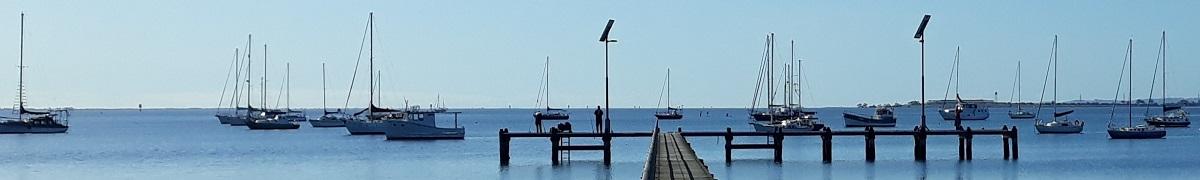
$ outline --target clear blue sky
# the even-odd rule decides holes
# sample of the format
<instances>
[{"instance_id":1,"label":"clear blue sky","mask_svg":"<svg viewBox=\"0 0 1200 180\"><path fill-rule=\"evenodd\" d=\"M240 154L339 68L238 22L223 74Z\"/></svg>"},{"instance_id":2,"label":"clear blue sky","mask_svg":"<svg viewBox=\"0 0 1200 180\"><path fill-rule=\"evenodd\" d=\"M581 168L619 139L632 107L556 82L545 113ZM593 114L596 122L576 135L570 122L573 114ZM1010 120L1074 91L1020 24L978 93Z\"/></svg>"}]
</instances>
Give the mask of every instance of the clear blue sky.
<instances>
[{"instance_id":1,"label":"clear blue sky","mask_svg":"<svg viewBox=\"0 0 1200 180\"><path fill-rule=\"evenodd\" d=\"M934 14L928 30L928 97L941 99L955 46L962 46L962 95L967 98L990 98L994 91L1007 100L1016 60L1024 60L1025 100L1037 100L1053 34L1060 34L1060 97L1111 99L1127 38L1135 37L1135 97L1146 97L1160 30L1168 31L1170 69L1169 92L1172 96L1196 96L1200 89L1199 76L1200 38L1195 1L1013 1L991 2L928 1L853 1L849 2L749 1L18 1L4 0L1 6L0 52L7 67L16 67L19 12L26 12L26 54L29 96L33 106L114 107L215 107L235 47L244 47L247 33L254 33L255 64L260 65L262 43L270 44L269 57L272 64L292 63L292 107L320 107L320 62L328 62L331 104L342 105L368 12L377 13L377 65L383 72L384 105L398 106L404 97L414 103L430 103L439 95L451 107L529 107L535 104L544 56L552 56L554 105L593 106L603 103L603 47L597 40L607 18L617 19L612 36L622 41L612 47L613 106L655 106L665 68L673 69L673 101L686 107L747 107L750 101L765 33L776 32L783 53L788 39L797 41L796 53L806 60L808 82L806 106L848 106L858 103L888 103L918 99L918 45L911 37L923 13ZM2 71L0 85L16 87L16 71ZM277 92L284 68L271 68L272 94ZM354 95L352 106L364 104L365 95ZM13 90L4 97L16 97Z\"/></svg>"}]
</instances>

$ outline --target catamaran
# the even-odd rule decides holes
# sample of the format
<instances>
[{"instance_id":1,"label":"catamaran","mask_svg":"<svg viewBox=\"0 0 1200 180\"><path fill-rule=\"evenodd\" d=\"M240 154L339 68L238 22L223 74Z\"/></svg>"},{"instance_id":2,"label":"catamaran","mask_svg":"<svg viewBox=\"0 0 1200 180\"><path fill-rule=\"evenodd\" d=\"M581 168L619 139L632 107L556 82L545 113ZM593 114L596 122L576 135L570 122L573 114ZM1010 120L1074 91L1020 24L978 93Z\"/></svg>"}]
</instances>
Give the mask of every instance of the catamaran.
<instances>
[{"instance_id":1,"label":"catamaran","mask_svg":"<svg viewBox=\"0 0 1200 180\"><path fill-rule=\"evenodd\" d=\"M660 111L655 113L655 117L660 120L678 120L683 118L683 116L680 112L680 108L671 107L670 102L670 70L668 67L664 88L665 86L666 100L666 111Z\"/></svg>"},{"instance_id":2,"label":"catamaran","mask_svg":"<svg viewBox=\"0 0 1200 180\"><path fill-rule=\"evenodd\" d=\"M960 63L959 59L960 55L960 48L956 48L955 59L953 65L954 68L951 75L952 75L951 79L954 83L956 103L953 107L945 107L939 111L944 120L986 120L990 115L989 109L978 104L971 103L961 100L958 90L960 77L959 76L960 72L959 67Z\"/></svg>"},{"instance_id":3,"label":"catamaran","mask_svg":"<svg viewBox=\"0 0 1200 180\"><path fill-rule=\"evenodd\" d=\"M1127 92L1128 96L1126 102L1128 110L1127 126L1123 127L1114 125L1111 121L1115 114L1116 110L1116 105L1115 103L1110 114L1110 120L1107 131L1111 139L1157 139L1165 137L1166 133L1165 129L1153 126L1142 124L1134 126L1132 123L1133 121L1133 110L1132 87L1132 39L1130 39L1127 48L1125 60L1122 71L1122 76L1126 75L1124 69L1127 65L1129 68L1128 72L1129 80ZM1116 96L1119 96L1121 81L1119 81L1117 94L1114 98L1114 102L1116 100Z\"/></svg>"},{"instance_id":4,"label":"catamaran","mask_svg":"<svg viewBox=\"0 0 1200 180\"><path fill-rule=\"evenodd\" d=\"M543 83L542 90L545 94L538 94L540 95L545 95L538 98L545 97L545 106L546 106L544 111L538 111L534 113L535 118L538 118L542 120L569 120L569 115L564 109L552 108L550 106L550 100L549 81L550 77L549 73L550 59L548 55L545 61Z\"/></svg>"},{"instance_id":5,"label":"catamaran","mask_svg":"<svg viewBox=\"0 0 1200 180\"><path fill-rule=\"evenodd\" d=\"M335 111L331 111L327 108L326 83L325 63L322 63L322 109L323 115L318 119L308 121L312 127L345 127L346 121L351 119L352 116L343 112L340 108Z\"/></svg>"},{"instance_id":6,"label":"catamaran","mask_svg":"<svg viewBox=\"0 0 1200 180\"><path fill-rule=\"evenodd\" d=\"M1160 41L1159 58L1162 65L1162 95L1163 99L1161 103L1162 105L1162 115L1149 116L1145 118L1145 122L1150 125L1162 127L1187 127L1191 124L1188 116L1188 112L1181 107L1183 106L1171 105L1167 102L1166 87L1166 53L1165 30Z\"/></svg>"},{"instance_id":7,"label":"catamaran","mask_svg":"<svg viewBox=\"0 0 1200 180\"><path fill-rule=\"evenodd\" d=\"M1057 35L1056 35L1052 46L1052 50L1049 67L1053 67L1053 73L1054 77L1053 82L1053 97L1051 102L1051 112L1055 112L1049 121L1044 121L1040 119L1036 120L1035 125L1036 130L1041 134L1070 134L1079 133L1083 131L1084 122L1077 120L1071 120L1068 115L1074 112L1074 110L1067 110L1061 112L1057 111L1057 54ZM1045 104L1043 103L1039 103L1038 112L1042 109L1040 104Z\"/></svg>"},{"instance_id":8,"label":"catamaran","mask_svg":"<svg viewBox=\"0 0 1200 180\"><path fill-rule=\"evenodd\" d=\"M1014 86L1015 90L1013 91L1016 95L1016 101L1011 100L1012 97L1010 93L1010 104L1014 104L1017 109L1009 111L1008 116L1009 114L1010 119L1028 119L1037 117L1034 113L1029 112L1022 109L1021 104L1021 72L1021 64L1019 60L1017 63L1017 68L1015 77Z\"/></svg>"},{"instance_id":9,"label":"catamaran","mask_svg":"<svg viewBox=\"0 0 1200 180\"><path fill-rule=\"evenodd\" d=\"M24 13L21 14L20 34L21 32L18 72L18 91L17 106L14 110L17 117L3 117L0 121L0 134L40 133L64 133L69 129L68 120L70 114L69 109L49 109L46 111L36 111L27 109L25 105L27 104L25 95L24 74L23 52L24 38Z\"/></svg>"}]
</instances>

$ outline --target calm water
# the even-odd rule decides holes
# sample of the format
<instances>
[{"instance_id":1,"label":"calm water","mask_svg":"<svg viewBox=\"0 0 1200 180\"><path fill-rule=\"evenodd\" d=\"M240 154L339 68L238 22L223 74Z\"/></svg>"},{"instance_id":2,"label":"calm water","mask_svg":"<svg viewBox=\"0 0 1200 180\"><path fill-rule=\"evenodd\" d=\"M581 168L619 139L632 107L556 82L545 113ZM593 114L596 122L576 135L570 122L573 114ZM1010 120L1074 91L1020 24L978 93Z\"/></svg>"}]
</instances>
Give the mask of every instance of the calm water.
<instances>
[{"instance_id":1,"label":"calm water","mask_svg":"<svg viewBox=\"0 0 1200 180\"><path fill-rule=\"evenodd\" d=\"M531 109L464 110L458 119L467 129L467 140L425 141L385 141L383 136L349 136L343 128L311 128L306 124L299 130L255 131L218 124L211 109L188 110L81 110L74 112L71 131L65 134L23 135L0 135L0 179L634 179L639 178L649 144L648 138L617 138L614 143L614 163L608 167L602 166L600 152L575 152L566 166L550 166L549 142L545 139L513 139L512 166L498 166L497 130L502 127L524 132L532 129ZM771 163L771 150L737 150L733 164L724 164L723 139L702 137L688 138L719 179L980 179L1139 179L1150 178L1191 179L1200 175L1195 169L1200 169L1200 133L1194 128L1170 129L1167 139L1147 140L1109 140L1105 132L1105 124L1109 119L1109 108L1079 108L1074 117L1088 121L1084 134L1068 135L1036 135L1030 120L1009 120L1005 108L993 108L990 120L964 123L974 128L998 128L1004 124L1020 126L1021 130L1021 160L1001 161L1000 137L976 137L974 162L957 162L955 137L932 137L929 143L929 161L925 163L912 162L912 138L884 137L878 139L878 162L863 162L863 140L859 137L834 138L834 162L824 165L820 159L819 138L790 138L785 141L784 164ZM662 123L664 129L682 128L686 131L749 130L744 109L685 110L686 120ZM652 109L618 109L613 114L614 131L647 131L653 128ZM816 108L827 124L842 130L841 112L869 113L871 109L845 108ZM591 109L576 109L571 112L578 131L591 131ZM909 129L916 125L919 112L912 108L899 108L897 114L900 119L899 127ZM941 120L930 108L929 123L934 128L951 128L953 122ZM574 144L599 143L598 139L576 138ZM766 142L765 138L742 138L737 142ZM453 123L450 117L440 117L445 124Z\"/></svg>"}]
</instances>

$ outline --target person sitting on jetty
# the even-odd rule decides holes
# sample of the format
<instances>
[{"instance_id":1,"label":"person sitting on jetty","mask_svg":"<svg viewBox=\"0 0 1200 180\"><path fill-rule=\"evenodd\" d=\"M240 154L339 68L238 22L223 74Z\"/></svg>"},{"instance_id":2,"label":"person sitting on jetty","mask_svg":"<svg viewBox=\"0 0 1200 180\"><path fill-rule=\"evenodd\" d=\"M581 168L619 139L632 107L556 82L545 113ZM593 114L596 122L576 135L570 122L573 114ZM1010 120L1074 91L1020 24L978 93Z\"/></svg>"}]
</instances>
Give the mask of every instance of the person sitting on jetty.
<instances>
[{"instance_id":1,"label":"person sitting on jetty","mask_svg":"<svg viewBox=\"0 0 1200 180\"><path fill-rule=\"evenodd\" d=\"M556 126L560 133L561 132L573 132L572 129L572 125L568 122L564 122L556 125Z\"/></svg>"},{"instance_id":2,"label":"person sitting on jetty","mask_svg":"<svg viewBox=\"0 0 1200 180\"><path fill-rule=\"evenodd\" d=\"M542 119L541 112L535 112L533 116L534 116L535 124L536 128L535 132L539 133L543 133Z\"/></svg>"},{"instance_id":3,"label":"person sitting on jetty","mask_svg":"<svg viewBox=\"0 0 1200 180\"><path fill-rule=\"evenodd\" d=\"M596 110L594 111L595 119L595 127L594 131L599 134L602 130L602 119L604 112L600 107L601 106L596 106Z\"/></svg>"}]
</instances>

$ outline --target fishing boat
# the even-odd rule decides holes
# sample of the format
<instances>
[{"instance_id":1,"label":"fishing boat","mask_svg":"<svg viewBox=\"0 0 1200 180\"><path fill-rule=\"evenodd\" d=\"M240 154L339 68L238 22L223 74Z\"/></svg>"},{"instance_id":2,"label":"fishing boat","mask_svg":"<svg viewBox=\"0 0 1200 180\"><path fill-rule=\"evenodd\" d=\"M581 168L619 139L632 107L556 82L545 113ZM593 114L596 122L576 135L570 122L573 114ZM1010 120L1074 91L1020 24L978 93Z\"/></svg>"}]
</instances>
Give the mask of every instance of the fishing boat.
<instances>
[{"instance_id":1,"label":"fishing boat","mask_svg":"<svg viewBox=\"0 0 1200 180\"><path fill-rule=\"evenodd\" d=\"M885 107L881 106L876 108L874 114L869 116L850 113L843 113L843 117L846 127L895 127L897 119L895 118L893 109L889 107Z\"/></svg>"},{"instance_id":2,"label":"fishing boat","mask_svg":"<svg viewBox=\"0 0 1200 180\"><path fill-rule=\"evenodd\" d=\"M664 87L665 91L666 97L666 111L659 111L655 113L655 117L660 120L678 120L683 118L683 116L680 112L680 109L678 108L671 107L670 102L670 69L668 68ZM661 98L661 92L660 95Z\"/></svg>"},{"instance_id":3,"label":"fishing boat","mask_svg":"<svg viewBox=\"0 0 1200 180\"><path fill-rule=\"evenodd\" d=\"M1029 112L1022 109L1020 101L1021 101L1021 69L1021 64L1019 60L1017 63L1017 68L1015 77L1014 86L1015 90L1013 91L1016 95L1016 101L1011 100L1012 97L1010 93L1010 104L1015 104L1016 108L1015 110L1010 110L1008 114L1011 119L1031 119L1037 116L1033 113Z\"/></svg>"},{"instance_id":4,"label":"fishing boat","mask_svg":"<svg viewBox=\"0 0 1200 180\"><path fill-rule=\"evenodd\" d=\"M288 108L282 109L265 109L259 112L257 116L250 115L246 124L247 127L252 130L264 130L287 129L297 129L301 126L293 121L296 119L304 119L303 115L297 111L290 110L290 99L288 102ZM264 59L263 63L264 67L262 90L263 100L263 107L266 107L267 85L266 86L267 78L267 69L266 44L264 44L263 53L264 51ZM286 66L285 88L288 90L284 93L289 95L289 100L290 98L290 62Z\"/></svg>"},{"instance_id":5,"label":"fishing boat","mask_svg":"<svg viewBox=\"0 0 1200 180\"><path fill-rule=\"evenodd\" d=\"M1162 65L1162 98L1162 114L1149 116L1144 120L1147 124L1160 127L1188 127L1190 124L1190 120L1188 116L1188 112L1181 106L1171 105L1167 102L1166 85L1166 53L1165 30L1160 41L1159 58Z\"/></svg>"},{"instance_id":6,"label":"fishing boat","mask_svg":"<svg viewBox=\"0 0 1200 180\"><path fill-rule=\"evenodd\" d=\"M457 115L461 112L446 112L424 111L422 112L410 112L404 114L404 120L396 121L388 121L384 131L387 140L425 140L448 139L465 139L465 129L459 125ZM454 114L454 122L453 127L441 127L437 126L436 114Z\"/></svg>"},{"instance_id":7,"label":"fishing boat","mask_svg":"<svg viewBox=\"0 0 1200 180\"><path fill-rule=\"evenodd\" d=\"M13 110L17 117L6 117L0 118L0 134L46 133L64 133L68 131L69 127L69 123L68 119L70 115L69 109L49 109L46 111L35 111L26 108L26 100L23 71L25 67L23 62L24 28L24 13L21 14L20 34L21 32L18 71L18 92L17 107Z\"/></svg>"},{"instance_id":8,"label":"fishing boat","mask_svg":"<svg viewBox=\"0 0 1200 180\"><path fill-rule=\"evenodd\" d=\"M550 106L550 100L549 81L550 77L549 73L550 59L548 55L545 61L542 91L543 91L543 94L539 94L539 100L544 97L545 101L545 107L544 111L538 111L534 113L535 118L538 118L542 120L568 120L570 117L568 113L564 109L552 108Z\"/></svg>"},{"instance_id":9,"label":"fishing boat","mask_svg":"<svg viewBox=\"0 0 1200 180\"><path fill-rule=\"evenodd\" d=\"M1053 42L1049 65L1048 68L1053 68L1053 86L1051 106L1051 112L1055 112L1049 121L1038 119L1036 120L1035 125L1036 130L1041 134L1073 134L1082 132L1084 124L1084 121L1070 119L1068 115L1074 112L1074 110L1067 110L1060 112L1057 109L1057 59L1057 35L1056 35ZM1039 103L1037 111L1040 112L1043 103ZM1048 76L1052 74L1047 74Z\"/></svg>"},{"instance_id":10,"label":"fishing boat","mask_svg":"<svg viewBox=\"0 0 1200 180\"><path fill-rule=\"evenodd\" d=\"M313 127L345 127L346 121L351 120L352 116L343 112L340 108L335 111L330 111L327 107L327 98L326 94L327 89L326 82L325 63L322 63L322 116L317 119L309 120L310 125Z\"/></svg>"},{"instance_id":11,"label":"fishing boat","mask_svg":"<svg viewBox=\"0 0 1200 180\"><path fill-rule=\"evenodd\" d=\"M345 126L348 132L352 135L383 135L390 122L395 121L404 121L407 114L406 110L396 109L392 109L379 107L375 104L377 100L376 98L375 77L373 44L374 40L373 36L374 30L373 12L369 14L368 22L369 50L368 57L369 61L368 65L369 69L368 75L369 79L369 90L368 106L364 109L358 112L352 114L354 118L346 122Z\"/></svg>"},{"instance_id":12,"label":"fishing boat","mask_svg":"<svg viewBox=\"0 0 1200 180\"><path fill-rule=\"evenodd\" d=\"M959 58L960 56L960 48L956 48L955 59L953 65L953 69L950 80L954 83L954 89L956 100L956 104L952 107L944 107L938 112L944 120L986 120L990 115L989 109L980 105L963 101L959 95L958 89L960 80L959 76L960 72L959 68L960 62Z\"/></svg>"},{"instance_id":13,"label":"fishing boat","mask_svg":"<svg viewBox=\"0 0 1200 180\"><path fill-rule=\"evenodd\" d=\"M805 132L818 131L825 127L825 124L815 119L811 119L793 118L793 119L774 121L760 121L750 122L756 132Z\"/></svg>"},{"instance_id":14,"label":"fishing boat","mask_svg":"<svg viewBox=\"0 0 1200 180\"><path fill-rule=\"evenodd\" d=\"M1116 105L1115 103L1110 114L1110 120L1107 131L1111 139L1159 139L1165 137L1167 133L1165 129L1144 124L1136 125L1133 124L1133 110L1132 87L1132 39L1130 39L1127 48L1124 65L1128 65L1128 75L1129 79L1126 104L1128 108L1127 126L1122 127L1112 124L1111 120L1116 111ZM1117 94L1114 99L1114 101L1119 94L1121 84L1119 80ZM1123 66L1122 76L1126 76L1124 69L1127 66Z\"/></svg>"}]
</instances>

